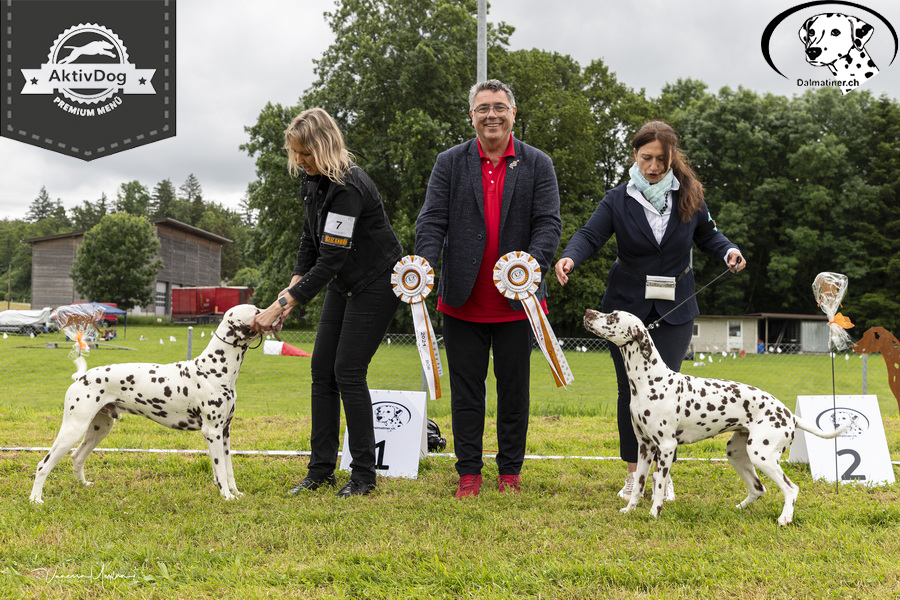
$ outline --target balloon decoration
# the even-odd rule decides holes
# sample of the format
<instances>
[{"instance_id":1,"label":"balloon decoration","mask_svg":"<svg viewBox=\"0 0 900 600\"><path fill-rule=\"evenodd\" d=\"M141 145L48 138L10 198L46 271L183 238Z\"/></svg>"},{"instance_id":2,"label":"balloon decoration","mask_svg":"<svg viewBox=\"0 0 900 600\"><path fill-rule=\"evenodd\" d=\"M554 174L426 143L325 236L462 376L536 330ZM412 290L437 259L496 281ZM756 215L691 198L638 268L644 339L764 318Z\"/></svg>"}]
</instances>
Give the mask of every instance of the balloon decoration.
<instances>
[{"instance_id":1,"label":"balloon decoration","mask_svg":"<svg viewBox=\"0 0 900 600\"><path fill-rule=\"evenodd\" d=\"M441 398L440 378L443 372L433 327L424 301L433 289L435 276L434 271L424 258L414 255L408 255L396 263L391 276L391 281L394 293L404 302L410 305L412 313L417 346L431 399Z\"/></svg>"},{"instance_id":2,"label":"balloon decoration","mask_svg":"<svg viewBox=\"0 0 900 600\"><path fill-rule=\"evenodd\" d=\"M812 285L813 293L818 305L824 312L829 320L830 340L832 348L837 351L843 350L851 345L851 338L845 330L854 327L849 318L845 317L838 310L848 287L848 278L843 274L828 272L822 272L817 275Z\"/></svg>"},{"instance_id":3,"label":"balloon decoration","mask_svg":"<svg viewBox=\"0 0 900 600\"><path fill-rule=\"evenodd\" d=\"M86 371L86 362L84 357L89 354L90 348L89 342L94 341L98 330L96 325L103 316L104 310L98 306L73 304L59 307L52 313L51 317L57 324L59 328L73 343L73 349L67 356L76 363L77 370L72 379L76 378Z\"/></svg>"},{"instance_id":4,"label":"balloon decoration","mask_svg":"<svg viewBox=\"0 0 900 600\"><path fill-rule=\"evenodd\" d=\"M551 368L557 387L563 387L573 382L574 378L557 339L534 293L539 287L541 280L540 267L535 259L527 252L515 251L506 254L500 258L494 266L493 275L495 286L506 298L522 302L538 343Z\"/></svg>"}]
</instances>

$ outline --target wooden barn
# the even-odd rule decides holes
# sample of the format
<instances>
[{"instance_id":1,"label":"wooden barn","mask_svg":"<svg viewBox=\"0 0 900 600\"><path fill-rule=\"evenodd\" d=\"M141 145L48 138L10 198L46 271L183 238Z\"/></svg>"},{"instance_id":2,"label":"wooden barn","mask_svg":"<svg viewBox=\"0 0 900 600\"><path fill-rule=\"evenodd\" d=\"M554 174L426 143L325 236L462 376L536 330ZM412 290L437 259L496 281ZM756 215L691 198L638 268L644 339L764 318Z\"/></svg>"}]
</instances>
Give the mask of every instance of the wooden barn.
<instances>
[{"instance_id":1,"label":"wooden barn","mask_svg":"<svg viewBox=\"0 0 900 600\"><path fill-rule=\"evenodd\" d=\"M156 227L156 234L161 243L159 256L164 264L153 284L156 298L154 305L133 309L131 313L137 315L155 315L162 316L171 314L172 288L220 285L221 259L221 247L232 240L169 218L150 221ZM51 307L87 301L75 292L70 272L85 231L31 238L22 241L32 245L32 263L31 307Z\"/></svg>"}]
</instances>

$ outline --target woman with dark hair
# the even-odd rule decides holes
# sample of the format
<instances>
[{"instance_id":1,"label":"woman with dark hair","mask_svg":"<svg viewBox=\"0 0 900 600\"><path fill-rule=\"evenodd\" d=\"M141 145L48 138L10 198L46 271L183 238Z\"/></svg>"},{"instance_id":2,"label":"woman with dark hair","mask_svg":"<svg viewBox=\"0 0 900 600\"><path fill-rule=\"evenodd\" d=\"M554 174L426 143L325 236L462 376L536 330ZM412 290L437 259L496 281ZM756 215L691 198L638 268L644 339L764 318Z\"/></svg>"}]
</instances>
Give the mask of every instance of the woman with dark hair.
<instances>
[{"instance_id":1,"label":"woman with dark hair","mask_svg":"<svg viewBox=\"0 0 900 600\"><path fill-rule=\"evenodd\" d=\"M268 331L295 306L307 303L322 290L326 289L311 362L311 454L307 476L288 492L292 494L313 491L324 485L334 486L342 401L347 424L352 473L350 481L337 493L341 497L366 495L375 489L375 447L372 406L366 379L368 367L400 303L389 282L394 264L402 257L402 249L386 215L380 194L372 180L351 158L335 120L322 108L312 108L299 114L284 132L289 172L295 176L302 172L302 191L305 216L298 254L290 283L270 306L255 317L254 328Z\"/></svg>"},{"instance_id":2,"label":"woman with dark hair","mask_svg":"<svg viewBox=\"0 0 900 600\"><path fill-rule=\"evenodd\" d=\"M694 243L701 250L724 261L736 273L747 265L738 248L719 232L704 201L703 187L679 147L677 134L670 125L652 120L641 127L632 140L634 162L629 171L629 180L608 192L585 225L573 235L554 269L560 284L565 285L577 266L596 252L615 234L617 246L617 258L610 270L601 308L605 312L624 309L648 324L666 316L650 334L669 369L679 371L692 337L694 319L699 313L697 302L692 298L673 311L676 306L694 293L694 280L691 265L691 253ZM611 354L617 374L618 392L618 424L621 458L628 463L626 482L618 496L629 499L633 488L633 474L636 468L638 445L630 417L630 391L622 357L614 349ZM671 487L667 491L667 500L675 498Z\"/></svg>"}]
</instances>

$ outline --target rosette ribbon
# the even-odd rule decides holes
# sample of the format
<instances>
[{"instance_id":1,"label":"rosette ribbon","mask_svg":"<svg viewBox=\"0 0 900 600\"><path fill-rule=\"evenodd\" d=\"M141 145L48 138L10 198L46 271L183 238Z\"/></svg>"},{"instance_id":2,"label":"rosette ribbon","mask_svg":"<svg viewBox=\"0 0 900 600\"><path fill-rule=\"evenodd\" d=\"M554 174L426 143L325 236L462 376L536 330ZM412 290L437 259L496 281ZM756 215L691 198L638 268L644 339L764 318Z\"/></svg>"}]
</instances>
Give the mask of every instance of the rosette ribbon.
<instances>
[{"instance_id":1,"label":"rosette ribbon","mask_svg":"<svg viewBox=\"0 0 900 600\"><path fill-rule=\"evenodd\" d=\"M410 255L403 258L395 264L391 277L391 281L394 293L404 302L410 305L413 318L416 342L431 399L441 398L440 377L443 373L435 333L424 301L434 287L434 271L424 258L414 255Z\"/></svg>"},{"instance_id":2,"label":"rosette ribbon","mask_svg":"<svg viewBox=\"0 0 900 600\"><path fill-rule=\"evenodd\" d=\"M534 293L538 288L541 281L540 267L535 259L527 252L515 251L503 255L494 266L493 278L496 288L507 298L522 302L538 343L551 368L557 387L564 387L574 381L574 377L562 351L561 347Z\"/></svg>"}]
</instances>

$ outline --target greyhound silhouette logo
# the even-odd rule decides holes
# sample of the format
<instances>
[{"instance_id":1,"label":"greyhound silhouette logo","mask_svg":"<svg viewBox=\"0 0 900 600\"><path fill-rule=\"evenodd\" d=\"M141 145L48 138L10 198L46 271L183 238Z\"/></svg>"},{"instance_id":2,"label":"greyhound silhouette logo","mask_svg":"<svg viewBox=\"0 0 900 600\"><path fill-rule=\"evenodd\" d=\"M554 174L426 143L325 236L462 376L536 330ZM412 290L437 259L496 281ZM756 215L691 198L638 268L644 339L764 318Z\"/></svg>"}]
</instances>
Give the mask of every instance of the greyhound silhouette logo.
<instances>
[{"instance_id":1,"label":"greyhound silhouette logo","mask_svg":"<svg viewBox=\"0 0 900 600\"><path fill-rule=\"evenodd\" d=\"M0 25L5 41L0 50L5 67L0 75L0 101L4 108L0 113L0 136L86 161L90 161L176 136L176 0L111 1L107 0L11 0L0 5Z\"/></svg>"},{"instance_id":2,"label":"greyhound silhouette logo","mask_svg":"<svg viewBox=\"0 0 900 600\"><path fill-rule=\"evenodd\" d=\"M60 94L52 102L67 113L82 117L94 117L108 114L124 102L120 94L155 94L152 82L156 69L137 69L135 65L128 62L127 48L113 31L97 24L81 24L70 28L57 37L50 50L47 63L42 64L40 69L21 69L26 82L21 94Z\"/></svg>"}]
</instances>

